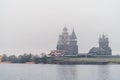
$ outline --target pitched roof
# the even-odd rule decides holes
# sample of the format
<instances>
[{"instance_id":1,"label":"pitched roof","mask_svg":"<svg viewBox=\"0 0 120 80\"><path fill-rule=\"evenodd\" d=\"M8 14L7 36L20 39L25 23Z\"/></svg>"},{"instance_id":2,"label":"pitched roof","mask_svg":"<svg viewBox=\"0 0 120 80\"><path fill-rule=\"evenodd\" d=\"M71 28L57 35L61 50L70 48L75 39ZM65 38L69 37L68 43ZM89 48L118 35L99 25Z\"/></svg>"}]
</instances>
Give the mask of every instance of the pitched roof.
<instances>
[{"instance_id":1,"label":"pitched roof","mask_svg":"<svg viewBox=\"0 0 120 80\"><path fill-rule=\"evenodd\" d=\"M77 39L74 29L73 29L72 33L70 37L72 39Z\"/></svg>"}]
</instances>

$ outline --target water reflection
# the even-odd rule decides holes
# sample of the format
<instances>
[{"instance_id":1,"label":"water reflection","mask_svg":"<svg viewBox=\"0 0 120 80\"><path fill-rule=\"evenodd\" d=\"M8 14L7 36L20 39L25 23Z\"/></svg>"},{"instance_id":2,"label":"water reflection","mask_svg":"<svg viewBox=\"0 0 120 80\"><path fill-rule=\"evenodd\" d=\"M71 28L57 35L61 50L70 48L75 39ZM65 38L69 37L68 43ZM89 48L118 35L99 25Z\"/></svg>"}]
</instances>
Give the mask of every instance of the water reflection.
<instances>
[{"instance_id":1,"label":"water reflection","mask_svg":"<svg viewBox=\"0 0 120 80\"><path fill-rule=\"evenodd\" d=\"M57 67L57 71L58 75L57 73L58 80L77 80L77 72L76 74L77 70L76 72L76 66L74 65L60 65Z\"/></svg>"},{"instance_id":2,"label":"water reflection","mask_svg":"<svg viewBox=\"0 0 120 80\"><path fill-rule=\"evenodd\" d=\"M0 80L120 80L120 75L119 77L120 71L120 65L48 65L50 64L45 65L41 64L37 65L19 64L10 64L4 65L6 64L1 64L0 67L0 76L1 74Z\"/></svg>"},{"instance_id":3,"label":"water reflection","mask_svg":"<svg viewBox=\"0 0 120 80\"><path fill-rule=\"evenodd\" d=\"M99 65L97 70L98 70L97 74L98 78L98 80L102 80L100 79L105 80L109 80L110 76L109 67L109 65Z\"/></svg>"}]
</instances>

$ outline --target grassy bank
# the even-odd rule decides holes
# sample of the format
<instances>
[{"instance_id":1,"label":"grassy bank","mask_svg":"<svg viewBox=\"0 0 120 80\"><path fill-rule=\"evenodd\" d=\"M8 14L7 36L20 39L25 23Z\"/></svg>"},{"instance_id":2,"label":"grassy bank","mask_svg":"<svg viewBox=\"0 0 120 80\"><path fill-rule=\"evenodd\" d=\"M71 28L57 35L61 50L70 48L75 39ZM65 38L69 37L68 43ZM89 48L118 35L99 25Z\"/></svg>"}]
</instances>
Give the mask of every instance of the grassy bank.
<instances>
[{"instance_id":1,"label":"grassy bank","mask_svg":"<svg viewBox=\"0 0 120 80\"><path fill-rule=\"evenodd\" d=\"M120 64L120 58L88 58L82 57L84 58L80 57L82 58L77 57L79 58L75 57L76 58L72 57L53 57L55 58L50 58L46 61L48 61L48 63L57 64Z\"/></svg>"}]
</instances>

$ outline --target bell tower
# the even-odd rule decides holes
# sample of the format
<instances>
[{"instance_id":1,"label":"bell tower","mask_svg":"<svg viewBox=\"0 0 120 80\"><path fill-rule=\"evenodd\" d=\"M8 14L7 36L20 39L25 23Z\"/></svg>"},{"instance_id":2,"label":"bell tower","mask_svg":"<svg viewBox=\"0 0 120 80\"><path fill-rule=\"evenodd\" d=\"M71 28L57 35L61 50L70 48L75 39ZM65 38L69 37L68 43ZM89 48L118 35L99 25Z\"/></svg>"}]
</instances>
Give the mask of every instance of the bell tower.
<instances>
[{"instance_id":1,"label":"bell tower","mask_svg":"<svg viewBox=\"0 0 120 80\"><path fill-rule=\"evenodd\" d=\"M78 50L77 39L74 29L73 28L72 34L70 36L70 42L69 49L69 53L73 55L77 55L78 54Z\"/></svg>"}]
</instances>

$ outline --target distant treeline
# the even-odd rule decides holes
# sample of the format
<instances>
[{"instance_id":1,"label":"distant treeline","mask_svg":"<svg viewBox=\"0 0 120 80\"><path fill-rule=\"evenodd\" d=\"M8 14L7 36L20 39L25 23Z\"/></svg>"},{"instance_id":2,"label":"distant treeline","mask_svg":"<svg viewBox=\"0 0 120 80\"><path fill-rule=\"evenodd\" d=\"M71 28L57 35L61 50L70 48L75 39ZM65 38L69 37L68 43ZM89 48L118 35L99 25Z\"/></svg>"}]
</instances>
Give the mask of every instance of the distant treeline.
<instances>
[{"instance_id":1,"label":"distant treeline","mask_svg":"<svg viewBox=\"0 0 120 80\"><path fill-rule=\"evenodd\" d=\"M2 62L6 62L17 63L22 63L31 62L35 62L36 64L39 63L46 63L47 57L46 55L45 55L41 57L36 55L37 56L30 54L25 54L17 56L16 55L12 55L8 56L5 54L3 54L2 57Z\"/></svg>"},{"instance_id":2,"label":"distant treeline","mask_svg":"<svg viewBox=\"0 0 120 80\"><path fill-rule=\"evenodd\" d=\"M25 63L34 62L36 64L40 63L49 64L114 64L112 63L116 64L120 64L120 56L116 55L112 56L102 55L85 55L69 56L58 56L48 57L44 54L41 55L41 56L30 54L25 54L17 56L16 55L12 55L8 56L5 54L3 54L2 57L2 62L18 63Z\"/></svg>"}]
</instances>

